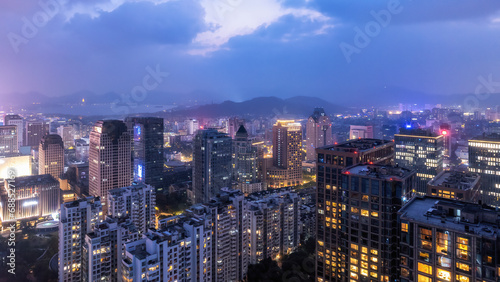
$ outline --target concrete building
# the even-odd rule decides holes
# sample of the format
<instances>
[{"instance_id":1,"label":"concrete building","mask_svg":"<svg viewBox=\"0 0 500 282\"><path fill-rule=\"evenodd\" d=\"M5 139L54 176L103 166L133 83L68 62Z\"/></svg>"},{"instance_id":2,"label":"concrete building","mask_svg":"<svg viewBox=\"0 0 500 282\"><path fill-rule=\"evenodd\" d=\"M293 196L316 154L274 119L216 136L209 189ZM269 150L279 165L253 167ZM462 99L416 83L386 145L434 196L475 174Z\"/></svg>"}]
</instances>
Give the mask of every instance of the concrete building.
<instances>
[{"instance_id":1,"label":"concrete building","mask_svg":"<svg viewBox=\"0 0 500 282\"><path fill-rule=\"evenodd\" d=\"M374 138L373 127L374 126L364 126L354 125L350 125L350 129L349 138L350 140L361 139L369 139Z\"/></svg>"},{"instance_id":2,"label":"concrete building","mask_svg":"<svg viewBox=\"0 0 500 282\"><path fill-rule=\"evenodd\" d=\"M316 276L319 281L337 281L346 273L337 265L342 259L337 250L340 248L340 222L342 202L341 180L342 174L342 170L353 165L366 163L381 164L390 164L394 156L394 142L375 139L358 139L317 149L317 193L316 202L317 214L316 235L317 243L316 247L317 251L329 256L330 265L326 265L325 257L316 256Z\"/></svg>"},{"instance_id":3,"label":"concrete building","mask_svg":"<svg viewBox=\"0 0 500 282\"><path fill-rule=\"evenodd\" d=\"M17 138L18 149L19 148L23 146L24 128L24 121L22 117L16 114L12 115L5 115L4 120L4 125L11 125L16 126Z\"/></svg>"},{"instance_id":4,"label":"concrete building","mask_svg":"<svg viewBox=\"0 0 500 282\"><path fill-rule=\"evenodd\" d=\"M108 216L115 218L129 218L139 231L143 233L147 232L148 228L154 227L155 223L155 217L156 195L154 187L146 184L140 183L131 186L109 190L107 198L108 212Z\"/></svg>"},{"instance_id":5,"label":"concrete building","mask_svg":"<svg viewBox=\"0 0 500 282\"><path fill-rule=\"evenodd\" d=\"M49 125L46 123L42 121L26 121L25 124L23 143L24 146L38 147L43 136L45 136L49 134Z\"/></svg>"},{"instance_id":6,"label":"concrete building","mask_svg":"<svg viewBox=\"0 0 500 282\"><path fill-rule=\"evenodd\" d=\"M117 188L125 187L130 185L132 176L131 169L131 138L126 126L122 121L114 120L108 120L104 121L97 121L90 135L89 162L89 193L93 196L99 196L105 205L108 191Z\"/></svg>"},{"instance_id":7,"label":"concrete building","mask_svg":"<svg viewBox=\"0 0 500 282\"><path fill-rule=\"evenodd\" d=\"M102 206L99 198L90 197L76 201L62 204L60 212L59 231L59 248L58 252L59 266L58 277L60 282L82 281L83 277L82 272L82 261L83 257L82 249L85 242L85 235L93 231L95 226L103 220Z\"/></svg>"},{"instance_id":8,"label":"concrete building","mask_svg":"<svg viewBox=\"0 0 500 282\"><path fill-rule=\"evenodd\" d=\"M54 134L50 134L43 137L40 142L38 151L39 155L39 174L48 174L52 175L55 179L59 179L64 171L64 145L62 139L59 135Z\"/></svg>"},{"instance_id":9,"label":"concrete building","mask_svg":"<svg viewBox=\"0 0 500 282\"><path fill-rule=\"evenodd\" d=\"M332 125L330 119L326 114L323 108L315 108L313 113L308 119L306 127L306 161L316 161L316 148L318 148L333 144L332 133Z\"/></svg>"},{"instance_id":10,"label":"concrete building","mask_svg":"<svg viewBox=\"0 0 500 282\"><path fill-rule=\"evenodd\" d=\"M257 192L262 190L262 183L258 179L258 151L257 146L252 146L252 141L248 138L248 134L244 126L242 124L235 135L235 139L233 141L233 179L237 184L237 188L244 193L250 193Z\"/></svg>"},{"instance_id":11,"label":"concrete building","mask_svg":"<svg viewBox=\"0 0 500 282\"><path fill-rule=\"evenodd\" d=\"M476 202L481 199L480 190L480 176L477 174L458 171L452 170L454 171L444 171L440 173L428 183L427 196L436 196L441 198L472 202Z\"/></svg>"},{"instance_id":12,"label":"concrete building","mask_svg":"<svg viewBox=\"0 0 500 282\"><path fill-rule=\"evenodd\" d=\"M14 125L3 125L5 126L0 126L0 155L2 156L6 156L18 154L19 150L18 142L18 138L17 127Z\"/></svg>"},{"instance_id":13,"label":"concrete building","mask_svg":"<svg viewBox=\"0 0 500 282\"><path fill-rule=\"evenodd\" d=\"M293 120L278 120L273 127L273 166L268 168L267 173L267 184L268 188L278 188L302 185L302 132L301 125Z\"/></svg>"},{"instance_id":14,"label":"concrete building","mask_svg":"<svg viewBox=\"0 0 500 282\"><path fill-rule=\"evenodd\" d=\"M415 172L404 168L380 165L357 165L344 170L342 178L342 212L340 220L340 243L337 251L340 255L338 260L331 259L331 253L318 251L318 265L323 265L326 269L339 267L344 274L336 277L338 281L398 281L399 277L399 227L397 223L397 213L404 204L413 187L415 179ZM326 226L331 222L327 217Z\"/></svg>"},{"instance_id":15,"label":"concrete building","mask_svg":"<svg viewBox=\"0 0 500 282\"><path fill-rule=\"evenodd\" d=\"M500 243L498 235L500 231L498 220L500 213L495 209L477 204L445 199L434 197L415 197L399 211L400 250L399 255L399 276L402 282L417 281L450 281L465 282L480 281L489 282L498 281L500 265Z\"/></svg>"}]
</instances>

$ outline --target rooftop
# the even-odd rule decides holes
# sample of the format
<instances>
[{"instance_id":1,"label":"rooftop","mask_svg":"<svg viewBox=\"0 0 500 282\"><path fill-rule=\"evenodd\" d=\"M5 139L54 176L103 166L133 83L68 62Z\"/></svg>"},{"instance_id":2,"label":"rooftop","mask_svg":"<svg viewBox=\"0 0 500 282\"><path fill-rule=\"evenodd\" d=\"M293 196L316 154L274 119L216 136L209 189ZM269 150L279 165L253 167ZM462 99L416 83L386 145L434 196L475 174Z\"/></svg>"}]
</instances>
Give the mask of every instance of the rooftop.
<instances>
[{"instance_id":1,"label":"rooftop","mask_svg":"<svg viewBox=\"0 0 500 282\"><path fill-rule=\"evenodd\" d=\"M343 170L343 174L348 174L366 177L370 177L375 178L389 180L399 180L407 177L413 174L414 171L402 167L386 165L362 165L360 164Z\"/></svg>"},{"instance_id":2,"label":"rooftop","mask_svg":"<svg viewBox=\"0 0 500 282\"><path fill-rule=\"evenodd\" d=\"M331 145L320 148L320 149L327 150L333 150L331 151L346 149L354 149L358 151L368 151L375 148L393 143L392 141L377 139L365 138L367 139L360 139L347 141L339 144Z\"/></svg>"},{"instance_id":3,"label":"rooftop","mask_svg":"<svg viewBox=\"0 0 500 282\"><path fill-rule=\"evenodd\" d=\"M494 143L500 142L500 134L496 133L491 133L493 134L484 134L481 136L476 137L471 139L471 141L481 141L496 142Z\"/></svg>"},{"instance_id":4,"label":"rooftop","mask_svg":"<svg viewBox=\"0 0 500 282\"><path fill-rule=\"evenodd\" d=\"M429 183L429 185L436 186L440 186L444 187L457 189L466 190L474 188L479 181L479 175L460 171L444 171L439 174L433 179Z\"/></svg>"},{"instance_id":5,"label":"rooftop","mask_svg":"<svg viewBox=\"0 0 500 282\"><path fill-rule=\"evenodd\" d=\"M434 133L430 130L418 128L414 129L407 129L401 128L399 134L394 135L397 136L402 136L406 135L407 136L424 137L428 137L435 138L441 136Z\"/></svg>"},{"instance_id":6,"label":"rooftop","mask_svg":"<svg viewBox=\"0 0 500 282\"><path fill-rule=\"evenodd\" d=\"M474 234L487 237L495 237L500 233L499 224L500 212L496 211L494 208L477 204L464 202L453 200L448 200L436 197L424 196L426 197L416 197L411 200L399 211L402 220L408 220L414 222L419 222L423 224L456 231L464 233Z\"/></svg>"},{"instance_id":7,"label":"rooftop","mask_svg":"<svg viewBox=\"0 0 500 282\"><path fill-rule=\"evenodd\" d=\"M49 174L46 174L42 175L35 175L29 176L17 177L10 182L16 187L26 187L40 185L51 184L55 184L59 187L59 182L53 177Z\"/></svg>"}]
</instances>

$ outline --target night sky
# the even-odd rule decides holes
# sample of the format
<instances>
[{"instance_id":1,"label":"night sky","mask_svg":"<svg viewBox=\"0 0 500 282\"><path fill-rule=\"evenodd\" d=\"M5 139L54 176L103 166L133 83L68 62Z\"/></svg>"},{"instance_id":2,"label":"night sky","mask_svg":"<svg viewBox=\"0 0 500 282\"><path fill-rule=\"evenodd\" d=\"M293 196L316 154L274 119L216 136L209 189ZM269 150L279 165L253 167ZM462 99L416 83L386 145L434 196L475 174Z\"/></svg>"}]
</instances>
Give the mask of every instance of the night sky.
<instances>
[{"instance_id":1,"label":"night sky","mask_svg":"<svg viewBox=\"0 0 500 282\"><path fill-rule=\"evenodd\" d=\"M216 102L228 99L240 101L259 96L291 97L296 95L321 97L330 101L353 99L389 88L406 93L420 93L442 95L472 93L478 83L478 76L492 75L494 81L500 81L500 0L421 0L417 1L311 0L151 0L136 1L116 0L40 0L45 6L36 1L0 1L0 96L16 93L38 92L48 96L59 96L84 91L100 94L108 92L126 92L140 83L148 72L147 67L170 73L161 83L149 82L154 91L181 94L203 92Z\"/></svg>"}]
</instances>

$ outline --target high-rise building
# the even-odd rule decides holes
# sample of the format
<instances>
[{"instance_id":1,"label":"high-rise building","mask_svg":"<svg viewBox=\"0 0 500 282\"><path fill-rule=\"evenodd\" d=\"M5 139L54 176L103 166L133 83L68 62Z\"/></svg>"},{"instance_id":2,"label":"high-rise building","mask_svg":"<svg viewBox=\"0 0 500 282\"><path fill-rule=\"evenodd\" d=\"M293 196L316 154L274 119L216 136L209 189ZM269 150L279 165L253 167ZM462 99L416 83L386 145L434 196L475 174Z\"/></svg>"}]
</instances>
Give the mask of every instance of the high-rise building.
<instances>
[{"instance_id":1,"label":"high-rise building","mask_svg":"<svg viewBox=\"0 0 500 282\"><path fill-rule=\"evenodd\" d=\"M233 178L237 183L239 191L240 190L244 193L252 193L262 190L262 184L259 180L258 182L257 147L252 145L252 141L248 138L248 134L244 126L242 124L235 135L235 139L233 141Z\"/></svg>"},{"instance_id":2,"label":"high-rise building","mask_svg":"<svg viewBox=\"0 0 500 282\"><path fill-rule=\"evenodd\" d=\"M151 185L159 191L163 189L163 168L164 164L163 149L163 133L164 127L163 118L145 117L128 117L125 121L133 137L133 144L132 149L133 153L133 171L134 181L139 182L143 182Z\"/></svg>"},{"instance_id":3,"label":"high-rise building","mask_svg":"<svg viewBox=\"0 0 500 282\"><path fill-rule=\"evenodd\" d=\"M23 146L30 146L32 147L39 146L41 140L43 136L49 134L49 125L46 123L42 121L26 121L25 126L23 142L24 142Z\"/></svg>"},{"instance_id":4,"label":"high-rise building","mask_svg":"<svg viewBox=\"0 0 500 282\"><path fill-rule=\"evenodd\" d=\"M399 134L396 134L394 138L395 142L395 163L399 166L416 170L417 174L417 181L415 191L418 195L425 195L427 192L427 183L443 170L443 135L437 135L428 130L418 129L408 129L410 130L401 129Z\"/></svg>"},{"instance_id":5,"label":"high-rise building","mask_svg":"<svg viewBox=\"0 0 500 282\"><path fill-rule=\"evenodd\" d=\"M137 184L131 186L109 190L107 199L108 209L108 215L114 218L129 218L139 231L143 233L147 232L147 229L155 226L155 217L156 195L154 188L152 186L145 184Z\"/></svg>"},{"instance_id":6,"label":"high-rise building","mask_svg":"<svg viewBox=\"0 0 500 282\"><path fill-rule=\"evenodd\" d=\"M223 280L213 280L212 275L215 270L212 267L213 254L212 225L210 218L204 218L196 215L187 217L181 216L167 218L162 225L156 230L149 230L141 239L124 244L123 258L121 264L120 281L214 281L225 281Z\"/></svg>"},{"instance_id":7,"label":"high-rise building","mask_svg":"<svg viewBox=\"0 0 500 282\"><path fill-rule=\"evenodd\" d=\"M196 134L199 128L199 122L195 119L189 119L185 121L186 131L187 129L187 134L190 135Z\"/></svg>"},{"instance_id":8,"label":"high-rise building","mask_svg":"<svg viewBox=\"0 0 500 282\"><path fill-rule=\"evenodd\" d=\"M59 282L63 282L82 281L83 278L82 273L82 248L85 243L85 236L92 231L97 224L103 220L102 206L99 198L90 197L72 202L65 203L61 205L59 226L59 241L58 260L59 268L58 272Z\"/></svg>"},{"instance_id":9,"label":"high-rise building","mask_svg":"<svg viewBox=\"0 0 500 282\"><path fill-rule=\"evenodd\" d=\"M6 156L14 154L17 154L19 151L17 131L17 126L13 125L3 125L5 126L0 126L0 155L2 156Z\"/></svg>"},{"instance_id":10,"label":"high-rise building","mask_svg":"<svg viewBox=\"0 0 500 282\"><path fill-rule=\"evenodd\" d=\"M290 191L277 189L251 194L246 200L247 210L249 225L249 230L248 234L249 242L248 258L250 264L255 264L266 258L278 259L292 252L298 247L299 241L299 198L297 193Z\"/></svg>"},{"instance_id":11,"label":"high-rise building","mask_svg":"<svg viewBox=\"0 0 500 282\"><path fill-rule=\"evenodd\" d=\"M318 148L329 145L333 143L332 138L332 125L329 117L325 113L323 108L315 108L313 114L309 118L307 122L306 131L306 161L316 161L316 148Z\"/></svg>"},{"instance_id":12,"label":"high-rise building","mask_svg":"<svg viewBox=\"0 0 500 282\"><path fill-rule=\"evenodd\" d=\"M17 139L18 147L19 149L22 145L23 147L24 126L24 121L22 117L18 115L5 115L4 120L4 125L12 125L16 126L17 132Z\"/></svg>"},{"instance_id":13,"label":"high-rise building","mask_svg":"<svg viewBox=\"0 0 500 282\"><path fill-rule=\"evenodd\" d=\"M106 202L107 192L112 189L130 186L132 174L131 171L131 142L130 135L125 124L121 121L117 120L107 120L105 121L97 121L90 135L89 162L89 191L90 195L101 197L103 204Z\"/></svg>"},{"instance_id":14,"label":"high-rise building","mask_svg":"<svg viewBox=\"0 0 500 282\"><path fill-rule=\"evenodd\" d=\"M450 157L451 151L452 150L451 143L452 132L450 124L449 124L443 123L445 124L441 124L439 130L440 133L443 137L443 153L445 157Z\"/></svg>"},{"instance_id":15,"label":"high-rise building","mask_svg":"<svg viewBox=\"0 0 500 282\"><path fill-rule=\"evenodd\" d=\"M479 174L464 172L456 170L449 171L443 171L440 173L428 183L427 196L436 196L441 198L458 200L460 201L477 202L481 199L480 190L480 180L481 178Z\"/></svg>"},{"instance_id":16,"label":"high-rise building","mask_svg":"<svg viewBox=\"0 0 500 282\"><path fill-rule=\"evenodd\" d=\"M350 130L349 139L352 140L359 139L374 138L373 130L373 126L366 126L350 125Z\"/></svg>"},{"instance_id":17,"label":"high-rise building","mask_svg":"<svg viewBox=\"0 0 500 282\"><path fill-rule=\"evenodd\" d=\"M277 188L295 186L302 184L302 134L301 125L293 120L278 120L273 127L273 166L267 169L267 185L271 188Z\"/></svg>"},{"instance_id":18,"label":"high-rise building","mask_svg":"<svg viewBox=\"0 0 500 282\"><path fill-rule=\"evenodd\" d=\"M52 175L55 179L59 179L64 171L64 145L62 139L59 135L55 134L51 134L43 137L39 145L39 174L48 174Z\"/></svg>"},{"instance_id":19,"label":"high-rise building","mask_svg":"<svg viewBox=\"0 0 500 282\"><path fill-rule=\"evenodd\" d=\"M316 236L317 242L316 249L318 254L321 252L324 256L329 255L330 266L325 264L326 257L319 257L317 254L316 263L316 276L319 281L340 281L339 278L346 275L338 265L342 259L338 251L340 247L340 222L342 204L341 177L341 171L347 167L362 163L385 164L390 164L394 155L394 143L389 141L373 139L359 139L337 144L323 147L317 149L317 199Z\"/></svg>"},{"instance_id":20,"label":"high-rise building","mask_svg":"<svg viewBox=\"0 0 500 282\"><path fill-rule=\"evenodd\" d=\"M400 236L399 273L400 281L453 281L460 282L485 281L490 282L497 281L500 274L500 260L498 255L500 247L498 219L500 215L499 211L483 205L433 197L415 197L399 211Z\"/></svg>"},{"instance_id":21,"label":"high-rise building","mask_svg":"<svg viewBox=\"0 0 500 282\"><path fill-rule=\"evenodd\" d=\"M195 137L194 144L193 161L194 165L193 170L193 179L192 177L194 196L194 203L202 203L207 202L219 192L223 187L231 187L232 177L232 139L224 133L220 133L215 129L207 129L205 130L199 130Z\"/></svg>"},{"instance_id":22,"label":"high-rise building","mask_svg":"<svg viewBox=\"0 0 500 282\"><path fill-rule=\"evenodd\" d=\"M14 179L5 179L3 188L0 194L0 217L2 224L11 223L23 219L35 219L49 216L57 212L60 206L61 192L59 182L49 174L41 175L18 177ZM10 209L12 203L14 206L14 210Z\"/></svg>"},{"instance_id":23,"label":"high-rise building","mask_svg":"<svg viewBox=\"0 0 500 282\"><path fill-rule=\"evenodd\" d=\"M318 266L323 266L326 274L339 267L344 274L337 278L341 281L399 281L399 227L397 221L398 213L413 188L415 177L415 172L405 168L379 165L358 165L344 170L342 177L342 211L340 221L340 243L336 251L340 254L341 259L336 261L331 259L331 253L318 251ZM326 228L331 223L327 217Z\"/></svg>"},{"instance_id":24,"label":"high-rise building","mask_svg":"<svg viewBox=\"0 0 500 282\"><path fill-rule=\"evenodd\" d=\"M102 222L96 224L92 231L85 235L82 251L81 267L82 271L82 281L86 282L97 281L119 281L121 271L122 253L123 244L138 240L139 234L134 224L127 221L121 221L111 218L107 218Z\"/></svg>"},{"instance_id":25,"label":"high-rise building","mask_svg":"<svg viewBox=\"0 0 500 282\"><path fill-rule=\"evenodd\" d=\"M62 125L57 128L57 134L61 136L62 139L64 144L64 148L66 148L66 149L71 147L74 146L75 134L74 127L71 125Z\"/></svg>"},{"instance_id":26,"label":"high-rise building","mask_svg":"<svg viewBox=\"0 0 500 282\"><path fill-rule=\"evenodd\" d=\"M473 173L478 173L481 177L481 198L484 203L495 206L500 206L500 134L491 134L474 138L468 142L469 166L469 171Z\"/></svg>"},{"instance_id":27,"label":"high-rise building","mask_svg":"<svg viewBox=\"0 0 500 282\"><path fill-rule=\"evenodd\" d=\"M241 126L244 126L245 122L244 120L236 117L232 117L227 120L227 125L226 123L227 129L226 127L227 133L231 138L234 138L237 132Z\"/></svg>"}]
</instances>

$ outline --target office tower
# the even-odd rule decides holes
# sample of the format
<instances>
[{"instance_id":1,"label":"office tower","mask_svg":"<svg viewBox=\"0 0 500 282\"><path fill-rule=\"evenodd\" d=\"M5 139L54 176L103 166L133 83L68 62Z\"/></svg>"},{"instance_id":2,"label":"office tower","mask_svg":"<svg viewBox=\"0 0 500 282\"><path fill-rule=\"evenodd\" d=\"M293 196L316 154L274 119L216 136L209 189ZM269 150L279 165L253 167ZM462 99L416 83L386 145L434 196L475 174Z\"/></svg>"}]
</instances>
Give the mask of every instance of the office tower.
<instances>
[{"instance_id":1,"label":"office tower","mask_svg":"<svg viewBox=\"0 0 500 282\"><path fill-rule=\"evenodd\" d=\"M0 215L2 224L11 223L23 219L35 219L52 215L58 211L60 204L61 194L58 182L51 175L41 175L18 177L14 179L5 179L3 188L0 194ZM10 204L14 204L14 210L11 211ZM13 198L16 201L12 202Z\"/></svg>"},{"instance_id":2,"label":"office tower","mask_svg":"<svg viewBox=\"0 0 500 282\"><path fill-rule=\"evenodd\" d=\"M268 181L267 185L271 188L277 188L295 186L302 184L302 134L301 125L293 120L278 120L273 127L273 166L267 170Z\"/></svg>"},{"instance_id":3,"label":"office tower","mask_svg":"<svg viewBox=\"0 0 500 282\"><path fill-rule=\"evenodd\" d=\"M163 118L145 117L128 117L125 122L132 133L133 139L133 147L132 145L134 167L133 169L134 181L141 182L152 185L158 191L163 190L163 167L164 163L163 150L163 133L164 127Z\"/></svg>"},{"instance_id":4,"label":"office tower","mask_svg":"<svg viewBox=\"0 0 500 282\"><path fill-rule=\"evenodd\" d=\"M498 224L499 212L493 208L477 204L431 197L415 197L399 211L400 233L400 281L423 281L427 282L436 281L454 281L459 282L486 281L490 282L498 281L500 262L498 254L500 250L500 242L498 236L500 229Z\"/></svg>"},{"instance_id":5,"label":"office tower","mask_svg":"<svg viewBox=\"0 0 500 282\"><path fill-rule=\"evenodd\" d=\"M316 149L333 143L332 138L332 125L329 117L325 113L323 108L315 108L313 114L309 118L307 122L306 131L306 161L316 161L317 156L315 151Z\"/></svg>"},{"instance_id":6,"label":"office tower","mask_svg":"<svg viewBox=\"0 0 500 282\"><path fill-rule=\"evenodd\" d=\"M401 129L399 134L395 134L395 163L399 166L416 170L417 174L417 181L415 191L418 195L425 195L427 192L427 183L443 170L443 135L437 135L427 130L419 129L411 129L407 130Z\"/></svg>"},{"instance_id":7,"label":"office tower","mask_svg":"<svg viewBox=\"0 0 500 282\"><path fill-rule=\"evenodd\" d=\"M479 174L463 172L455 170L443 171L440 173L428 183L427 194L429 196L436 196L441 198L472 202L477 202L481 199L480 190L480 180L481 178Z\"/></svg>"},{"instance_id":8,"label":"office tower","mask_svg":"<svg viewBox=\"0 0 500 282\"><path fill-rule=\"evenodd\" d=\"M129 218L140 232L145 233L148 228L154 227L155 223L155 216L156 196L154 187L146 184L137 184L131 186L109 190L107 199L108 211L108 215L114 218Z\"/></svg>"},{"instance_id":9,"label":"office tower","mask_svg":"<svg viewBox=\"0 0 500 282\"><path fill-rule=\"evenodd\" d=\"M320 256L317 256L316 269L316 277L322 281L338 281L342 275L346 275L346 272L341 272L341 268L336 266L343 258L339 256L338 249L340 246L340 232L341 202L342 192L340 191L341 181L341 171L347 167L361 163L390 164L394 155L394 142L374 139L358 139L334 145L327 146L317 149L318 158L317 159L317 213L316 236L317 242L316 249L317 251L329 256L331 264L327 266L324 261L319 261ZM320 258L324 260L325 256Z\"/></svg>"},{"instance_id":10,"label":"office tower","mask_svg":"<svg viewBox=\"0 0 500 282\"><path fill-rule=\"evenodd\" d=\"M298 247L299 241L299 198L297 193L290 191L277 189L270 191L264 191L250 195L246 200L249 229L248 235L249 239L249 263L255 264L268 257L276 260L292 252Z\"/></svg>"},{"instance_id":11,"label":"office tower","mask_svg":"<svg viewBox=\"0 0 500 282\"><path fill-rule=\"evenodd\" d=\"M64 171L64 147L62 139L59 135L55 134L51 134L43 137L39 145L39 174L48 174L52 175L55 179L59 179Z\"/></svg>"},{"instance_id":12,"label":"office tower","mask_svg":"<svg viewBox=\"0 0 500 282\"><path fill-rule=\"evenodd\" d=\"M491 134L474 138L468 142L469 166L469 171L473 173L478 173L481 177L481 198L484 203L495 206L500 206L500 134Z\"/></svg>"},{"instance_id":13,"label":"office tower","mask_svg":"<svg viewBox=\"0 0 500 282\"><path fill-rule=\"evenodd\" d=\"M397 220L398 212L404 204L406 195L410 195L415 178L415 172L405 168L379 165L358 165L344 170L342 177L342 211L340 220L340 244L337 250L341 259L336 261L330 259L331 253L318 251L318 265L323 265L326 270L339 267L345 276L341 281L399 281L399 228ZM326 227L331 224L327 218Z\"/></svg>"},{"instance_id":14,"label":"office tower","mask_svg":"<svg viewBox=\"0 0 500 282\"><path fill-rule=\"evenodd\" d=\"M12 125L16 126L17 134L17 141L18 147L19 149L22 145L23 147L24 126L24 122L22 117L18 115L5 115L4 120L4 125Z\"/></svg>"},{"instance_id":15,"label":"office tower","mask_svg":"<svg viewBox=\"0 0 500 282\"><path fill-rule=\"evenodd\" d=\"M14 154L16 154L19 152L17 131L17 127L14 125L3 125L5 126L0 126L0 155L2 156L6 156Z\"/></svg>"},{"instance_id":16,"label":"office tower","mask_svg":"<svg viewBox=\"0 0 500 282\"><path fill-rule=\"evenodd\" d=\"M187 134L190 135L196 134L199 128L199 122L195 119L189 119L185 121L186 131L187 129Z\"/></svg>"},{"instance_id":17,"label":"office tower","mask_svg":"<svg viewBox=\"0 0 500 282\"><path fill-rule=\"evenodd\" d=\"M373 126L366 126L350 125L350 130L349 139L353 140L356 139L361 139L372 138L374 137L373 132Z\"/></svg>"},{"instance_id":18,"label":"office tower","mask_svg":"<svg viewBox=\"0 0 500 282\"><path fill-rule=\"evenodd\" d=\"M248 138L248 134L244 126L242 124L235 135L235 139L233 141L233 178L237 183L238 189L245 193L253 193L262 190L262 183L258 181L257 147L252 145L252 141Z\"/></svg>"},{"instance_id":19,"label":"office tower","mask_svg":"<svg viewBox=\"0 0 500 282\"><path fill-rule=\"evenodd\" d=\"M238 190L224 189L206 205L210 215L213 224L212 249L213 254L212 261L212 281L241 281L245 276L248 266L248 238L247 231L249 227L246 217L246 206L244 203L244 195Z\"/></svg>"},{"instance_id":20,"label":"office tower","mask_svg":"<svg viewBox=\"0 0 500 282\"><path fill-rule=\"evenodd\" d=\"M224 133L220 133L215 129L207 129L205 130L199 130L195 137L194 143L193 160L194 165L193 170L193 179L194 203L202 203L207 202L219 192L222 187L231 187L232 173L232 139Z\"/></svg>"},{"instance_id":21,"label":"office tower","mask_svg":"<svg viewBox=\"0 0 500 282\"><path fill-rule=\"evenodd\" d=\"M105 121L97 121L90 135L89 162L89 191L90 195L102 197L100 198L105 206L107 193L110 189L125 187L131 185L131 142L130 135L125 124L121 121L115 120L109 120Z\"/></svg>"},{"instance_id":22,"label":"office tower","mask_svg":"<svg viewBox=\"0 0 500 282\"><path fill-rule=\"evenodd\" d=\"M93 230L96 225L103 220L102 206L99 198L89 197L76 201L62 204L60 212L59 231L59 248L58 253L59 267L58 276L60 282L82 281L82 248L85 242L85 235Z\"/></svg>"},{"instance_id":23,"label":"office tower","mask_svg":"<svg viewBox=\"0 0 500 282\"><path fill-rule=\"evenodd\" d=\"M198 216L182 217L178 216L166 219L166 223L156 230L151 230L144 234L141 239L124 244L123 258L121 264L120 281L212 281L212 274L215 270L211 268L212 262L212 225L210 219L206 219Z\"/></svg>"},{"instance_id":24,"label":"office tower","mask_svg":"<svg viewBox=\"0 0 500 282\"><path fill-rule=\"evenodd\" d=\"M82 281L88 282L91 281L119 281L121 271L122 253L123 244L140 239L134 224L127 221L121 221L111 218L107 218L102 222L96 224L92 232L85 235L82 251L82 257L81 261L82 265Z\"/></svg>"},{"instance_id":25,"label":"office tower","mask_svg":"<svg viewBox=\"0 0 500 282\"><path fill-rule=\"evenodd\" d=\"M78 162L88 162L89 154L89 143L87 142L88 138L87 140L81 139L76 139L75 142L75 156Z\"/></svg>"},{"instance_id":26,"label":"office tower","mask_svg":"<svg viewBox=\"0 0 500 282\"><path fill-rule=\"evenodd\" d=\"M26 121L24 133L24 139L23 137L24 146L29 146L33 147L35 146L39 146L42 137L49 134L49 128L48 124L42 121Z\"/></svg>"},{"instance_id":27,"label":"office tower","mask_svg":"<svg viewBox=\"0 0 500 282\"><path fill-rule=\"evenodd\" d=\"M73 146L74 146L75 134L75 133L74 129L72 125L62 125L57 128L57 134L61 136L62 139L64 144L64 148L67 149Z\"/></svg>"},{"instance_id":28,"label":"office tower","mask_svg":"<svg viewBox=\"0 0 500 282\"><path fill-rule=\"evenodd\" d=\"M446 124L441 124L440 127L439 131L440 133L443 137L443 148L444 148L443 152L444 156L449 157L451 156L451 138L452 132L451 127L450 125L445 123Z\"/></svg>"}]
</instances>

